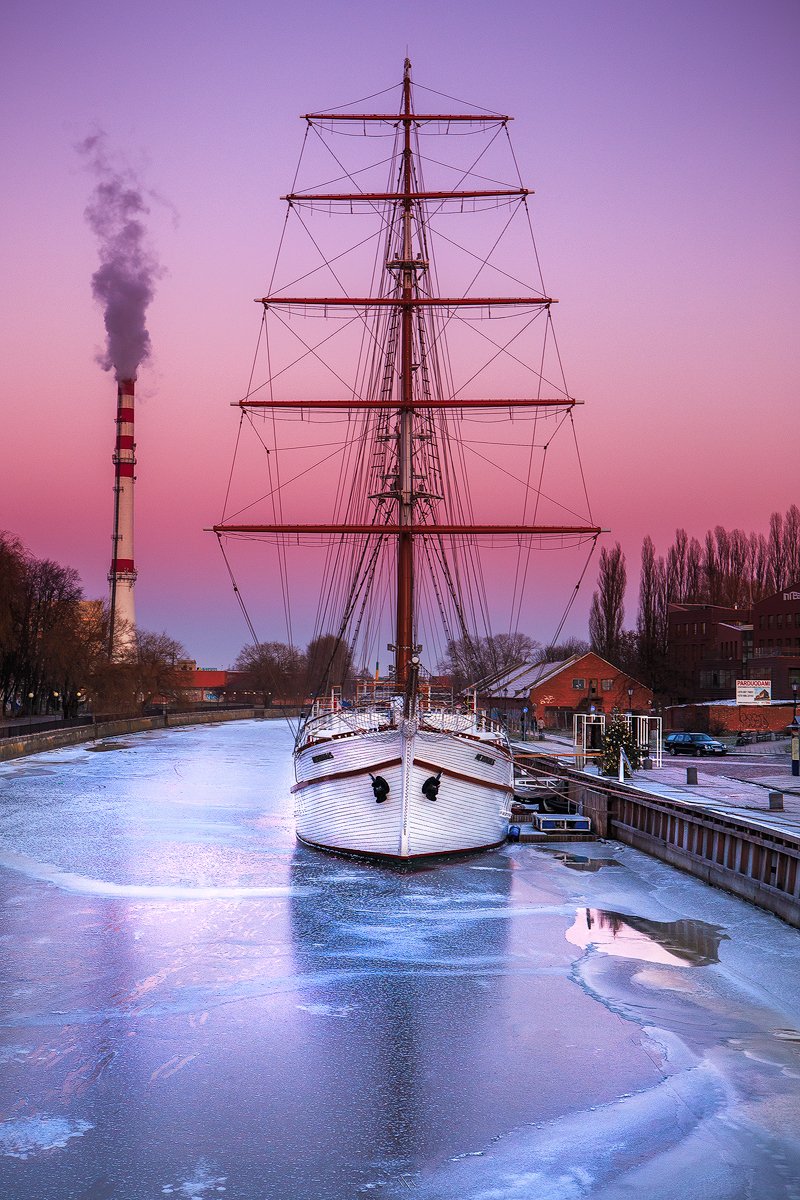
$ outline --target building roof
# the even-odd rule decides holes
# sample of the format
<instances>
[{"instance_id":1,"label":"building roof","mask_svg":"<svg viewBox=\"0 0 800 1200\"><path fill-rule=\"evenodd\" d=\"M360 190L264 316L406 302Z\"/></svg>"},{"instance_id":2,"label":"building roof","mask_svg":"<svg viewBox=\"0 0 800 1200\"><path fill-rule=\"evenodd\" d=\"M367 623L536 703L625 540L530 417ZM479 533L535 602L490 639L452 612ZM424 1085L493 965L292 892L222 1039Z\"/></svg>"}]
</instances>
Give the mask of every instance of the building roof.
<instances>
[{"instance_id":1,"label":"building roof","mask_svg":"<svg viewBox=\"0 0 800 1200\"><path fill-rule=\"evenodd\" d=\"M553 663L549 662L530 664L525 664L492 680L484 690L497 699L511 699L527 695L531 688L542 682L552 674L557 672L579 657L575 654L570 658Z\"/></svg>"},{"instance_id":2,"label":"building roof","mask_svg":"<svg viewBox=\"0 0 800 1200\"><path fill-rule=\"evenodd\" d=\"M590 650L571 655L567 658L553 662L528 663L474 685L480 693L496 699L511 700L527 696L531 689L546 683L568 669L576 666L590 656L606 666L613 675L621 675L642 689L647 687L619 667L605 659L594 651Z\"/></svg>"}]
</instances>

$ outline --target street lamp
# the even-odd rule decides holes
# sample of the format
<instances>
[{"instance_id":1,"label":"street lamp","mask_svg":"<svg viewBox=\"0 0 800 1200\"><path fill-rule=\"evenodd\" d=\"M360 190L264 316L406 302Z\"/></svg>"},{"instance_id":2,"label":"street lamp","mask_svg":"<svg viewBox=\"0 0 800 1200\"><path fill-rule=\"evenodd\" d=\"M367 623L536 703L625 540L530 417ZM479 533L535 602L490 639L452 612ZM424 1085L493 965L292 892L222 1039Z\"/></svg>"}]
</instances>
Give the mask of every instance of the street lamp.
<instances>
[{"instance_id":1,"label":"street lamp","mask_svg":"<svg viewBox=\"0 0 800 1200\"><path fill-rule=\"evenodd\" d=\"M792 682L793 702L793 717L789 729L791 736L791 774L796 777L800 776L800 724L797 718L797 709L798 683L796 680Z\"/></svg>"},{"instance_id":2,"label":"street lamp","mask_svg":"<svg viewBox=\"0 0 800 1200\"><path fill-rule=\"evenodd\" d=\"M633 716L632 715L632 701L634 693L634 687L628 687L627 691L629 703L629 715Z\"/></svg>"}]
</instances>

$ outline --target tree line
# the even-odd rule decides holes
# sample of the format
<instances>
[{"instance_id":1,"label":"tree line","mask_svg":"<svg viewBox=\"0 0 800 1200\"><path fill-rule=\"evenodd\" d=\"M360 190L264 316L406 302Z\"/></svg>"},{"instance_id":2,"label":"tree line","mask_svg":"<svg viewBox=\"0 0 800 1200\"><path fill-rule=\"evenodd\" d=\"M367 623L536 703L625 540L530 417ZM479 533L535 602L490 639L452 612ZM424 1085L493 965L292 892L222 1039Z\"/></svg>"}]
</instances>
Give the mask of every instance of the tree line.
<instances>
[{"instance_id":1,"label":"tree line","mask_svg":"<svg viewBox=\"0 0 800 1200\"><path fill-rule=\"evenodd\" d=\"M600 552L597 590L593 594L589 619L589 632L592 648L636 677L662 695L669 693L675 684L668 668L668 617L670 605L684 603L711 604L748 611L753 604L800 581L800 508L793 503L784 514L775 511L770 518L768 533L746 533L739 529L728 530L720 525L707 531L702 541L679 528L665 554L659 555L650 536L645 537L642 547L636 629L624 630L624 598L627 581L625 556L619 543Z\"/></svg>"},{"instance_id":2,"label":"tree line","mask_svg":"<svg viewBox=\"0 0 800 1200\"><path fill-rule=\"evenodd\" d=\"M548 648L522 632L451 640L436 669L449 677L456 693L525 663L556 661L591 648L663 696L673 688L667 665L669 605L676 603L703 603L748 609L757 601L800 581L800 509L793 503L785 513L772 513L767 535L717 526L700 540L679 529L665 554L659 555L649 535L643 541L635 628L625 629L626 560L619 543L601 550L597 585L589 612L589 643L576 638ZM85 702L101 713L133 713L162 698L177 698L181 688L180 661L188 656L182 644L165 633L133 630L123 652L109 654L109 612L102 602L85 600L76 570L47 559L36 559L14 535L0 531L0 700L3 712L35 714L54 710L73 717ZM300 703L332 687L349 688L358 676L348 644L330 633L311 640L304 651L276 640L245 646L236 658L237 690L260 693L265 704L280 700Z\"/></svg>"},{"instance_id":3,"label":"tree line","mask_svg":"<svg viewBox=\"0 0 800 1200\"><path fill-rule=\"evenodd\" d=\"M16 537L0 530L0 712L29 715L60 711L65 717L76 716L84 704L90 704L96 713L131 714L164 696L176 695L178 681L177 665L186 655L185 647L167 634L138 630L127 640L124 652L110 654L109 609L100 601L86 601L76 569L48 559L36 559Z\"/></svg>"},{"instance_id":4,"label":"tree line","mask_svg":"<svg viewBox=\"0 0 800 1200\"><path fill-rule=\"evenodd\" d=\"M295 646L276 641L251 643L241 649L234 664L234 670L240 674L233 685L236 691L258 694L265 707L278 700L302 705L308 697L317 695L335 687L345 689L350 688L356 676L351 648L346 642L330 633L313 638L304 651Z\"/></svg>"},{"instance_id":5,"label":"tree line","mask_svg":"<svg viewBox=\"0 0 800 1200\"><path fill-rule=\"evenodd\" d=\"M438 671L451 680L455 694L497 678L519 667L563 660L577 653L585 653L589 648L588 642L578 638L568 639L558 644L545 646L527 634L517 632L506 634L497 634L480 637L464 637L448 641L444 655L438 664Z\"/></svg>"}]
</instances>

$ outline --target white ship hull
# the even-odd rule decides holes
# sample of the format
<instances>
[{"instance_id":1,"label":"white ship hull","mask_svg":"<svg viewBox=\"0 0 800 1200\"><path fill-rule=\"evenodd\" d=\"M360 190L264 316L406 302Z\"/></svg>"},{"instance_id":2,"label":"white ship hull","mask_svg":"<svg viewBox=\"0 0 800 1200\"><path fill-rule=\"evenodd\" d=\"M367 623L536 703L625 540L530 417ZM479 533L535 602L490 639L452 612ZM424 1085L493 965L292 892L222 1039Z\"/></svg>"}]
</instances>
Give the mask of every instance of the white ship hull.
<instances>
[{"instance_id":1,"label":"white ship hull","mask_svg":"<svg viewBox=\"0 0 800 1200\"><path fill-rule=\"evenodd\" d=\"M409 859L489 848L503 842L507 835L513 789L513 766L509 746L500 732L481 730L476 722L441 718L439 729L432 720L421 727L417 720L401 720L395 727L349 730L332 722L314 732L296 751L295 811L297 835L304 843L340 852L380 858ZM381 777L388 785L386 799L378 803L372 778ZM439 776L433 799L423 791L424 783ZM466 728L446 728L447 724L462 725Z\"/></svg>"}]
</instances>

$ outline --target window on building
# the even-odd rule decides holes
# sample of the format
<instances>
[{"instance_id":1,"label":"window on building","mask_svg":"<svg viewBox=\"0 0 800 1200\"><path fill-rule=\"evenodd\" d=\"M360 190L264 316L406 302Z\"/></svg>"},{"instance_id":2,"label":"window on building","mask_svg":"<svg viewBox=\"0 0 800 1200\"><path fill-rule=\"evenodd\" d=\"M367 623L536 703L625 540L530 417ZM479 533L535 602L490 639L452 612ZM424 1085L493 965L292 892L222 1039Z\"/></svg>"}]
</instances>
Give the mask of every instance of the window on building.
<instances>
[{"instance_id":1,"label":"window on building","mask_svg":"<svg viewBox=\"0 0 800 1200\"><path fill-rule=\"evenodd\" d=\"M759 629L762 630L764 629L764 623L765 619L763 614L759 616Z\"/></svg>"},{"instance_id":2,"label":"window on building","mask_svg":"<svg viewBox=\"0 0 800 1200\"><path fill-rule=\"evenodd\" d=\"M786 626L791 627L793 623L793 615L790 611L786 615Z\"/></svg>"},{"instance_id":3,"label":"window on building","mask_svg":"<svg viewBox=\"0 0 800 1200\"><path fill-rule=\"evenodd\" d=\"M701 632L704 636L706 633L706 622L702 622L701 625Z\"/></svg>"},{"instance_id":4,"label":"window on building","mask_svg":"<svg viewBox=\"0 0 800 1200\"><path fill-rule=\"evenodd\" d=\"M779 629L783 627L783 614L778 612L776 619L776 624Z\"/></svg>"},{"instance_id":5,"label":"window on building","mask_svg":"<svg viewBox=\"0 0 800 1200\"><path fill-rule=\"evenodd\" d=\"M772 629L774 626L774 614L768 614L768 628Z\"/></svg>"},{"instance_id":6,"label":"window on building","mask_svg":"<svg viewBox=\"0 0 800 1200\"><path fill-rule=\"evenodd\" d=\"M586 685L585 684L585 680L581 678L573 678L572 683L572 688L576 690L584 690Z\"/></svg>"},{"instance_id":7,"label":"window on building","mask_svg":"<svg viewBox=\"0 0 800 1200\"><path fill-rule=\"evenodd\" d=\"M602 679L601 686L603 691L611 691L613 684L613 679Z\"/></svg>"}]
</instances>

